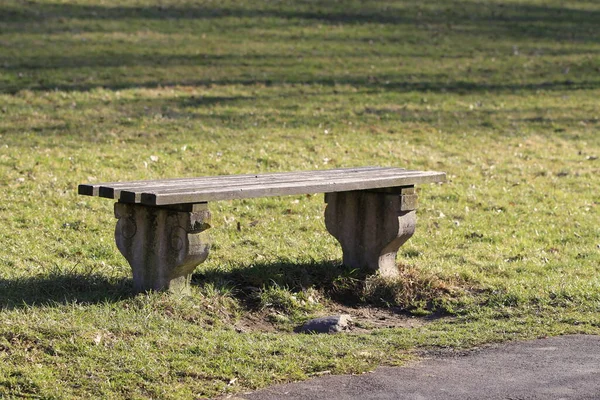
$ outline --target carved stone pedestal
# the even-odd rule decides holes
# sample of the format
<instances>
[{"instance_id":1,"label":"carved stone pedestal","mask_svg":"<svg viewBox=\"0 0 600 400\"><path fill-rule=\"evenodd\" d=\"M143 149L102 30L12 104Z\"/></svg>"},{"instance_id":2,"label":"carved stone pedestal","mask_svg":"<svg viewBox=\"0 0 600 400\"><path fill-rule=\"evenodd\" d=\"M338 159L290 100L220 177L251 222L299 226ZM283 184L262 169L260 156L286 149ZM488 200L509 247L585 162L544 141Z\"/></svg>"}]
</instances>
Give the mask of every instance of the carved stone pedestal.
<instances>
[{"instance_id":1,"label":"carved stone pedestal","mask_svg":"<svg viewBox=\"0 0 600 400\"><path fill-rule=\"evenodd\" d=\"M330 193L325 194L325 201L327 205L325 212L325 223L328 230L341 244L343 253L343 263L352 268L366 268L383 276L391 277L398 276L399 272L396 263L396 257L399 247L407 241L415 232L417 196L413 187L403 187L385 191L354 191Z\"/></svg>"},{"instance_id":2,"label":"carved stone pedestal","mask_svg":"<svg viewBox=\"0 0 600 400\"><path fill-rule=\"evenodd\" d=\"M115 232L116 243L119 250L128 261L133 271L134 291L165 290L179 294L186 294L190 292L190 277L195 268L207 258L210 246L207 230L210 226L210 214L205 203L168 208L144 206L137 204L115 203L115 215L118 220Z\"/></svg>"}]
</instances>

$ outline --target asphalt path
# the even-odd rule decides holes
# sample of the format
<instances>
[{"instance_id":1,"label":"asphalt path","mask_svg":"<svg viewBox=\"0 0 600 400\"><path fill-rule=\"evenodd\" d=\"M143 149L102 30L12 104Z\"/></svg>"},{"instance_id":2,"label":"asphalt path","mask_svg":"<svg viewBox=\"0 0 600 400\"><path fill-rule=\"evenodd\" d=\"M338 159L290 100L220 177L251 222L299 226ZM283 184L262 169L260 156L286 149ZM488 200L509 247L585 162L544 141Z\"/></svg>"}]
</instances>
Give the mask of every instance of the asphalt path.
<instances>
[{"instance_id":1,"label":"asphalt path","mask_svg":"<svg viewBox=\"0 0 600 400\"><path fill-rule=\"evenodd\" d=\"M381 367L370 373L359 375L324 376L303 382L276 386L249 394L239 395L235 399L254 400L283 400L287 399L302 400L390 399L433 400L475 399L530 400L536 399L553 400L563 399L600 400L600 336L584 335L569 335L565 336L491 346L463 353L437 354L403 367Z\"/></svg>"}]
</instances>

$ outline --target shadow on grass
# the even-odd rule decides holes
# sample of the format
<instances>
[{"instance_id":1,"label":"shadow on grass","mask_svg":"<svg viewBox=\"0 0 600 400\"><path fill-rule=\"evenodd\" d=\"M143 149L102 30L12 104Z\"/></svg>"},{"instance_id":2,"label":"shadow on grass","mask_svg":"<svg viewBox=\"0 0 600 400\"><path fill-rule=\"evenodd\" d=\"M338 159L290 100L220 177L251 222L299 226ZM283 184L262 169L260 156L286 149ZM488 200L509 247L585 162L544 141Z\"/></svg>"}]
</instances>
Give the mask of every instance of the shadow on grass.
<instances>
[{"instance_id":1,"label":"shadow on grass","mask_svg":"<svg viewBox=\"0 0 600 400\"><path fill-rule=\"evenodd\" d=\"M355 294L350 293L345 289L350 289L349 285L356 285L357 281L366 277L366 273L356 270L351 270L338 262L328 261L309 263L284 262L254 264L237 266L232 271L214 270L197 271L192 278L192 284L200 287L210 285L219 291L231 292L247 307L251 309L257 307L255 293L270 288L279 288L293 292L298 292L309 289L323 290L331 295L333 299L348 305L356 304L359 300Z\"/></svg>"},{"instance_id":2,"label":"shadow on grass","mask_svg":"<svg viewBox=\"0 0 600 400\"><path fill-rule=\"evenodd\" d=\"M326 77L317 77L306 79L298 77L284 77L265 79L247 79L234 77L225 79L188 79L134 82L121 81L104 84L51 83L37 84L25 87L21 87L17 85L0 87L0 93L14 94L23 89L38 91L54 90L63 91L89 91L100 87L112 90L122 90L140 88L152 89L165 87L188 86L208 87L230 85L252 86L309 85L332 87L343 85L371 89L378 91L384 90L402 93L414 92L463 94L480 93L484 94L489 92L502 93L535 92L535 91L594 90L600 88L600 80L596 79L583 80L561 79L550 79L539 82L524 83L476 82L464 80L446 81L441 79L437 81L435 76L430 76L426 79L412 82L408 81L402 81L402 75L397 74L388 78L387 76L350 78L342 76L331 75Z\"/></svg>"},{"instance_id":3,"label":"shadow on grass","mask_svg":"<svg viewBox=\"0 0 600 400\"><path fill-rule=\"evenodd\" d=\"M44 52L26 51L13 58L7 57L3 67L11 78L0 84L0 93L15 93L21 90L73 90L84 91L102 87L114 90L130 88L187 85L203 86L235 84L240 85L275 85L292 83L299 84L334 85L343 84L394 91L449 92L463 93L517 91L598 89L600 83L592 72L575 80L551 78L542 81L532 78L524 84L502 80L490 81L486 76L471 81L431 75L409 80L402 76L352 77L335 74L322 75L302 73L302 65L288 61L300 55L321 72L320 57L355 58L361 51L354 46L338 54L337 48L321 47L326 40L353 43L379 41L377 32L358 33L354 36L340 37L323 34L298 40L313 40L316 53L312 55L298 50L297 54L271 54L261 46L256 54L234 49L228 54L204 54L203 42L198 42L193 54L182 54L180 45L162 43L160 37L174 33L175 24L197 21L208 21L210 28L226 29L233 34L239 29L239 34L249 45L253 43L264 44L265 38L249 35L248 29L279 29L282 23L302 27L329 24L333 26L373 24L403 26L399 31L380 40L407 44L411 46L396 46L389 57L416 57L413 49L429 49L431 54L422 56L436 60L442 57L470 57L473 52L488 57L496 57L523 46L522 52L556 52L555 44L569 44L566 53L598 54L595 47L600 41L600 34L596 24L600 17L600 9L579 9L577 4L568 6L499 2L455 1L438 1L424 5L417 1L406 1L391 7L380 1L319 3L302 1L282 5L165 6L109 6L27 2L0 5L0 32L18 34L14 47L30 48L35 36L62 33L102 32L108 38L98 42L87 38L86 44L56 41L56 49ZM227 78L206 79L193 77L194 72L171 73L181 66L227 68L233 71ZM110 39L110 33L132 35L137 32L158 32L162 34L126 49L117 39ZM447 50L437 49L439 36L452 43ZM206 31L207 26L186 26L184 32L200 32ZM268 71L272 79L255 79L262 71ZM137 67L149 67L152 71L138 72ZM293 39L283 36L274 40ZM245 19L241 23L230 18Z\"/></svg>"},{"instance_id":4,"label":"shadow on grass","mask_svg":"<svg viewBox=\"0 0 600 400\"><path fill-rule=\"evenodd\" d=\"M302 298L316 292L328 302L351 308L366 307L384 308L395 313L404 314L416 309L427 310L431 318L448 314L442 305L444 297L452 296L451 284L436 277L408 267L400 267L400 278L395 280L384 279L361 270L351 269L337 262L331 261L297 263L283 262L236 266L232 271L212 270L202 270L192 275L192 282L209 302L223 295L230 296L236 299L242 307L251 312L262 310L265 306L285 309L292 312L296 309L311 308L310 304L296 303L296 295ZM43 277L30 277L11 280L0 278L0 310L33 307L51 307L75 303L84 304L112 303L135 296L131 278L111 278L98 274L70 273L54 273ZM265 298L270 303L266 306ZM290 301L296 305L290 306Z\"/></svg>"},{"instance_id":5,"label":"shadow on grass","mask_svg":"<svg viewBox=\"0 0 600 400\"><path fill-rule=\"evenodd\" d=\"M192 283L202 288L209 285L218 291L231 293L247 308L251 310L260 307L260 294L272 291L285 291L289 294L316 291L330 301L346 307L372 306L382 307L402 313L419 308L426 309L444 314L443 307L438 307L454 290L453 283L445 282L438 277L407 266L399 266L400 276L396 279L385 279L361 269L352 269L333 260L307 263L280 262L248 265L242 265L230 271L211 270L199 272L193 275Z\"/></svg>"},{"instance_id":6,"label":"shadow on grass","mask_svg":"<svg viewBox=\"0 0 600 400\"><path fill-rule=\"evenodd\" d=\"M12 280L0 279L0 309L11 309L35 306L50 306L74 303L85 304L93 304L107 302L113 302L133 296L132 281L126 278L113 279L97 274L84 274L70 273L68 274L53 274L42 277L31 277Z\"/></svg>"},{"instance_id":7,"label":"shadow on grass","mask_svg":"<svg viewBox=\"0 0 600 400\"><path fill-rule=\"evenodd\" d=\"M333 294L337 300L349 305L354 304L359 300L349 289L367 275L358 271L351 270L338 263L330 262L296 264L287 262L241 266L231 271L222 271L214 270L194 273L191 284L198 286L212 285L218 293L232 290L238 300L249 308L254 308L254 293L267 287L277 286L295 292L310 288L325 290ZM12 309L33 306L49 306L73 303L84 304L92 304L117 301L134 296L132 278L111 278L98 274L70 273L54 273L46 276L19 278L14 280L0 279L0 309Z\"/></svg>"},{"instance_id":8,"label":"shadow on grass","mask_svg":"<svg viewBox=\"0 0 600 400\"><path fill-rule=\"evenodd\" d=\"M430 3L425 6L417 0L408 0L393 8L378 1L364 1L359 3L323 2L316 7L312 1L297 1L291 6L284 4L272 6L258 5L251 3L247 6L209 6L199 5L191 6L165 5L161 3L154 6L110 6L51 3L42 4L32 1L26 6L0 5L0 22L15 23L14 31L28 31L44 28L65 29L65 18L92 21L179 20L208 20L230 18L254 19L263 24L266 18L282 19L289 22L312 21L333 24L357 24L374 23L387 25L452 24L479 28L473 34L496 33L520 38L527 37L534 39L568 39L576 41L592 42L598 40L597 22L600 18L600 10L581 9L577 7L559 6L548 4L535 4L500 2L482 2L470 0L454 0ZM87 29L99 28L96 23Z\"/></svg>"}]
</instances>

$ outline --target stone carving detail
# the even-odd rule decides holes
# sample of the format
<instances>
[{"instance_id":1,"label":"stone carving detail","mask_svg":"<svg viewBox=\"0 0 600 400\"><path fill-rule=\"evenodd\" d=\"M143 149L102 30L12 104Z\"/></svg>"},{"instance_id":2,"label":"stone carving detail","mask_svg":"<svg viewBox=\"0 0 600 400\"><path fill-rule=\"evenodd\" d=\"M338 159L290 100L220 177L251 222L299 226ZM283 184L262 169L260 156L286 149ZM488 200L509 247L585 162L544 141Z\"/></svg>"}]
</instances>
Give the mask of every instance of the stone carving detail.
<instances>
[{"instance_id":1,"label":"stone carving detail","mask_svg":"<svg viewBox=\"0 0 600 400\"><path fill-rule=\"evenodd\" d=\"M325 223L328 230L340 243L343 251L343 263L352 268L366 268L383 276L392 277L399 275L396 260L397 251L414 233L416 225L416 205L417 197L413 187L399 188L395 193L368 191L356 191L328 193L324 196L327 206L325 212Z\"/></svg>"},{"instance_id":2,"label":"stone carving detail","mask_svg":"<svg viewBox=\"0 0 600 400\"><path fill-rule=\"evenodd\" d=\"M164 290L184 294L189 292L189 282L194 269L208 257L210 246L207 229L210 228L210 213L205 204L194 205L192 212L155 207L149 207L137 204L115 203L115 215L118 220L115 231L116 246L132 267L135 291Z\"/></svg>"},{"instance_id":3,"label":"stone carving detail","mask_svg":"<svg viewBox=\"0 0 600 400\"><path fill-rule=\"evenodd\" d=\"M129 239L133 238L135 235L137 231L137 226L135 220L135 219L130 216L125 218L123 218L120 222L119 220L120 225L119 230L120 228L120 233L124 238Z\"/></svg>"}]
</instances>

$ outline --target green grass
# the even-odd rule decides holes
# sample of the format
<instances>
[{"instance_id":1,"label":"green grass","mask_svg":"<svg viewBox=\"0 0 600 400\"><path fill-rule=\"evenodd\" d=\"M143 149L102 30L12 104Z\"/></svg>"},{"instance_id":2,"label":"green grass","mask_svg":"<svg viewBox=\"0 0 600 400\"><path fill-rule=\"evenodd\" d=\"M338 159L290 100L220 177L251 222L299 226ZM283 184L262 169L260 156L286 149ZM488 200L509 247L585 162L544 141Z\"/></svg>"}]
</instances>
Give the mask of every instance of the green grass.
<instances>
[{"instance_id":1,"label":"green grass","mask_svg":"<svg viewBox=\"0 0 600 400\"><path fill-rule=\"evenodd\" d=\"M570 333L600 333L600 128L598 100L600 93L600 6L594 1L328 1L270 1L4 0L0 6L0 379L0 397L65 398L193 398L245 391L284 381L305 379L324 370L336 373L361 372L382 364L400 365L426 347L466 348L486 343ZM395 166L446 171L449 179L444 185L421 185L417 233L398 253L403 278L389 283L342 267L340 248L324 227L322 194L212 203L214 247L208 260L196 270L192 297L179 299L162 294L133 295L130 269L113 244L114 217L110 200L76 196L77 184L87 182L330 168L367 165ZM373 306L401 310L416 324L391 328L368 327L348 335L297 335L293 329L312 316Z\"/></svg>"}]
</instances>

